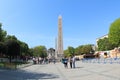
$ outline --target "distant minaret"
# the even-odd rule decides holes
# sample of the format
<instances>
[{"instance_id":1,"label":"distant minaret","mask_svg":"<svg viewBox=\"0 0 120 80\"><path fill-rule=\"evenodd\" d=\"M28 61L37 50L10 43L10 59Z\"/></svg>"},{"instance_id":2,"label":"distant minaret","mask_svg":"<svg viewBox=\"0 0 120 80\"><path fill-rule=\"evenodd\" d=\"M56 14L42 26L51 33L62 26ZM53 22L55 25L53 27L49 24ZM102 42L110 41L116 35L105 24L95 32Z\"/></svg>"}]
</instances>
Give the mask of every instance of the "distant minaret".
<instances>
[{"instance_id":1,"label":"distant minaret","mask_svg":"<svg viewBox=\"0 0 120 80\"><path fill-rule=\"evenodd\" d=\"M62 27L62 16L59 16L58 19L58 49L57 47L58 52L58 56L61 57L63 56L63 40Z\"/></svg>"}]
</instances>

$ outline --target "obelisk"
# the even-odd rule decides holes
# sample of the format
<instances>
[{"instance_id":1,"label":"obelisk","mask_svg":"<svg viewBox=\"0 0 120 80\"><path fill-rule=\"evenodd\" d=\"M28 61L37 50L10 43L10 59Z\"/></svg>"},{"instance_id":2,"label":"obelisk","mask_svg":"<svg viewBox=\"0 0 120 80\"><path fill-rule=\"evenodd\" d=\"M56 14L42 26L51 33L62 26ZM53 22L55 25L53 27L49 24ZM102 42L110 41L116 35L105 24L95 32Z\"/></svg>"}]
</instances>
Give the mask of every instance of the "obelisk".
<instances>
[{"instance_id":1,"label":"obelisk","mask_svg":"<svg viewBox=\"0 0 120 80\"><path fill-rule=\"evenodd\" d=\"M58 45L57 51L58 49L58 56L60 60L63 56L63 39L62 26L62 17L63 16L59 15L58 20L58 43L57 47Z\"/></svg>"}]
</instances>

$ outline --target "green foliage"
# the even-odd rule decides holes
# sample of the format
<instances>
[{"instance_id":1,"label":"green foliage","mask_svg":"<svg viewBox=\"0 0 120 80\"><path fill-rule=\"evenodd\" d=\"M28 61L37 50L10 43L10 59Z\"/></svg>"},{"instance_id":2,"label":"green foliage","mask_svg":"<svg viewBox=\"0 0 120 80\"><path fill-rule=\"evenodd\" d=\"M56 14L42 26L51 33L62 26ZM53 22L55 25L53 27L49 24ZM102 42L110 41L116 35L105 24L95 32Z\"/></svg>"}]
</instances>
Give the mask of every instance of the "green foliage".
<instances>
[{"instance_id":1,"label":"green foliage","mask_svg":"<svg viewBox=\"0 0 120 80\"><path fill-rule=\"evenodd\" d=\"M7 34L7 32L3 30L2 29L2 24L0 22L0 42L3 42L4 41Z\"/></svg>"},{"instance_id":2,"label":"green foliage","mask_svg":"<svg viewBox=\"0 0 120 80\"><path fill-rule=\"evenodd\" d=\"M7 53L7 46L2 42L0 42L0 54L3 55Z\"/></svg>"},{"instance_id":3,"label":"green foliage","mask_svg":"<svg viewBox=\"0 0 120 80\"><path fill-rule=\"evenodd\" d=\"M33 51L34 51L34 56L38 56L43 57L41 58L47 57L47 50L45 46L38 46L36 47L35 47Z\"/></svg>"},{"instance_id":4,"label":"green foliage","mask_svg":"<svg viewBox=\"0 0 120 80\"><path fill-rule=\"evenodd\" d=\"M7 40L5 43L7 47L8 52L7 53L7 54L10 58L10 63L11 61L11 57L14 57L15 55L15 57L20 55L20 45L17 40L14 40L10 39L12 40Z\"/></svg>"},{"instance_id":5,"label":"green foliage","mask_svg":"<svg viewBox=\"0 0 120 80\"><path fill-rule=\"evenodd\" d=\"M68 51L70 55L74 55L75 53L75 49L73 47L69 46L68 49Z\"/></svg>"},{"instance_id":6,"label":"green foliage","mask_svg":"<svg viewBox=\"0 0 120 80\"><path fill-rule=\"evenodd\" d=\"M34 50L35 49L31 48L28 50L29 56L34 56Z\"/></svg>"},{"instance_id":7,"label":"green foliage","mask_svg":"<svg viewBox=\"0 0 120 80\"><path fill-rule=\"evenodd\" d=\"M109 41L116 47L120 46L120 18L116 20L111 24L111 26L110 27L108 37L109 35Z\"/></svg>"},{"instance_id":8,"label":"green foliage","mask_svg":"<svg viewBox=\"0 0 120 80\"><path fill-rule=\"evenodd\" d=\"M0 53L5 54L6 54L8 50L8 53L7 55L11 56L16 55L18 55L19 54L20 56L20 52L22 56L29 56L33 54L31 52L30 54L29 48L27 43L26 45L26 43L19 40L17 38L15 35L7 35L7 32L2 29L2 25L0 22ZM17 50L17 54L16 53L12 53L11 51L15 52L14 51L16 52ZM19 49L20 51L21 52L18 51ZM19 47L20 45L20 49ZM4 45L5 44L7 45ZM8 46L8 49L7 48Z\"/></svg>"},{"instance_id":9,"label":"green foliage","mask_svg":"<svg viewBox=\"0 0 120 80\"><path fill-rule=\"evenodd\" d=\"M15 35L7 35L6 40L12 40L10 39L14 40L18 40L17 39Z\"/></svg>"},{"instance_id":10,"label":"green foliage","mask_svg":"<svg viewBox=\"0 0 120 80\"><path fill-rule=\"evenodd\" d=\"M92 48L92 46L90 45L86 45L82 48L83 52L81 53L88 54L93 51Z\"/></svg>"},{"instance_id":11,"label":"green foliage","mask_svg":"<svg viewBox=\"0 0 120 80\"><path fill-rule=\"evenodd\" d=\"M64 50L64 56L68 56L66 57L70 56L68 49L66 50Z\"/></svg>"},{"instance_id":12,"label":"green foliage","mask_svg":"<svg viewBox=\"0 0 120 80\"><path fill-rule=\"evenodd\" d=\"M28 46L25 42L19 41L20 47L20 52L22 56L30 56L29 51L29 47Z\"/></svg>"},{"instance_id":13,"label":"green foliage","mask_svg":"<svg viewBox=\"0 0 120 80\"><path fill-rule=\"evenodd\" d=\"M69 46L67 50L64 50L64 56L70 56L75 54L75 49L73 47Z\"/></svg>"},{"instance_id":14,"label":"green foliage","mask_svg":"<svg viewBox=\"0 0 120 80\"><path fill-rule=\"evenodd\" d=\"M4 43L2 42L0 42L0 53L3 53L3 49Z\"/></svg>"},{"instance_id":15,"label":"green foliage","mask_svg":"<svg viewBox=\"0 0 120 80\"><path fill-rule=\"evenodd\" d=\"M92 47L93 46L89 44L87 45L82 45L77 47L77 48L70 47L69 46L67 50L64 50L64 55L67 56L74 55L75 54L76 55L89 54L89 53L94 51Z\"/></svg>"},{"instance_id":16,"label":"green foliage","mask_svg":"<svg viewBox=\"0 0 120 80\"><path fill-rule=\"evenodd\" d=\"M75 55L79 55L82 54L81 51L82 46L77 46L79 47L75 48Z\"/></svg>"},{"instance_id":17,"label":"green foliage","mask_svg":"<svg viewBox=\"0 0 120 80\"><path fill-rule=\"evenodd\" d=\"M17 56L15 55L20 55L20 43L19 45L18 41L14 40L8 40L5 42L8 49L8 55Z\"/></svg>"},{"instance_id":18,"label":"green foliage","mask_svg":"<svg viewBox=\"0 0 120 80\"><path fill-rule=\"evenodd\" d=\"M109 42L109 38L103 38L105 39L101 39L97 42L98 46L98 50L101 51L110 50L114 48L114 46Z\"/></svg>"},{"instance_id":19,"label":"green foliage","mask_svg":"<svg viewBox=\"0 0 120 80\"><path fill-rule=\"evenodd\" d=\"M92 45L88 44L89 45L82 45L76 48L75 52L77 52L75 53L80 55L81 54L90 54L88 53L93 52L93 50Z\"/></svg>"}]
</instances>

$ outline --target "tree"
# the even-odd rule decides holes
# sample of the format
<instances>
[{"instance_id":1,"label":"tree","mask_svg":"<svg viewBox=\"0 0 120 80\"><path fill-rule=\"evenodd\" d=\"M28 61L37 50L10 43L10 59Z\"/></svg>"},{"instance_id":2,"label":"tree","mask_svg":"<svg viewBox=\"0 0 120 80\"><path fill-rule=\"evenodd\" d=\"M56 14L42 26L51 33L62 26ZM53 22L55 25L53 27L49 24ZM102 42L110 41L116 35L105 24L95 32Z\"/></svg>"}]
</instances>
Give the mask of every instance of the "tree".
<instances>
[{"instance_id":1,"label":"tree","mask_svg":"<svg viewBox=\"0 0 120 80\"><path fill-rule=\"evenodd\" d=\"M4 43L2 42L0 42L0 54L4 53L3 52L3 47Z\"/></svg>"},{"instance_id":2,"label":"tree","mask_svg":"<svg viewBox=\"0 0 120 80\"><path fill-rule=\"evenodd\" d=\"M114 46L115 47L119 47L120 45L120 18L116 20L111 24L109 31L109 35L108 33L109 40Z\"/></svg>"},{"instance_id":3,"label":"tree","mask_svg":"<svg viewBox=\"0 0 120 80\"><path fill-rule=\"evenodd\" d=\"M66 49L68 50L64 50L64 56L70 56L75 54L75 49L71 46L70 46Z\"/></svg>"},{"instance_id":4,"label":"tree","mask_svg":"<svg viewBox=\"0 0 120 80\"><path fill-rule=\"evenodd\" d=\"M17 37L14 35L7 35L6 40L11 40L9 39L17 40Z\"/></svg>"},{"instance_id":5,"label":"tree","mask_svg":"<svg viewBox=\"0 0 120 80\"><path fill-rule=\"evenodd\" d=\"M30 56L29 52L29 48L27 43L20 41L19 40L20 48L20 52L22 56Z\"/></svg>"},{"instance_id":6,"label":"tree","mask_svg":"<svg viewBox=\"0 0 120 80\"><path fill-rule=\"evenodd\" d=\"M77 46L79 47L75 48L75 54L78 55L82 55L83 54L81 49L82 49L83 46Z\"/></svg>"},{"instance_id":7,"label":"tree","mask_svg":"<svg viewBox=\"0 0 120 80\"><path fill-rule=\"evenodd\" d=\"M8 49L7 55L9 56L10 62L11 62L12 57L16 57L20 55L20 43L19 45L18 41L11 39L12 40L7 40L5 43Z\"/></svg>"},{"instance_id":8,"label":"tree","mask_svg":"<svg viewBox=\"0 0 120 80\"><path fill-rule=\"evenodd\" d=\"M34 56L34 50L35 49L31 48L28 50L29 56Z\"/></svg>"},{"instance_id":9,"label":"tree","mask_svg":"<svg viewBox=\"0 0 120 80\"><path fill-rule=\"evenodd\" d=\"M106 38L98 40L97 45L98 43L98 50L101 51L110 50L114 48L114 46L109 42L109 38Z\"/></svg>"},{"instance_id":10,"label":"tree","mask_svg":"<svg viewBox=\"0 0 120 80\"><path fill-rule=\"evenodd\" d=\"M64 56L70 56L68 49L67 49L65 50L64 51Z\"/></svg>"},{"instance_id":11,"label":"tree","mask_svg":"<svg viewBox=\"0 0 120 80\"><path fill-rule=\"evenodd\" d=\"M92 46L90 45L84 45L82 48L82 53L87 54L89 54L92 50Z\"/></svg>"},{"instance_id":12,"label":"tree","mask_svg":"<svg viewBox=\"0 0 120 80\"><path fill-rule=\"evenodd\" d=\"M34 48L34 56L39 56L43 58L47 57L47 50L45 46L38 46Z\"/></svg>"},{"instance_id":13,"label":"tree","mask_svg":"<svg viewBox=\"0 0 120 80\"><path fill-rule=\"evenodd\" d=\"M1 56L6 55L7 51L7 48L3 42L0 42L0 54Z\"/></svg>"},{"instance_id":14,"label":"tree","mask_svg":"<svg viewBox=\"0 0 120 80\"><path fill-rule=\"evenodd\" d=\"M2 24L0 22L0 42L3 42L7 34L7 32L3 30L2 29Z\"/></svg>"},{"instance_id":15,"label":"tree","mask_svg":"<svg viewBox=\"0 0 120 80\"><path fill-rule=\"evenodd\" d=\"M17 38L15 35L7 35L7 32L5 31L1 28L2 26L1 22L0 25L0 54L5 54L9 56L10 56L10 60L12 56L13 57L14 56L20 55L21 52L21 55L27 56L34 55L30 52L32 51L29 51L29 48L27 44L26 43L19 40Z\"/></svg>"},{"instance_id":16,"label":"tree","mask_svg":"<svg viewBox=\"0 0 120 80\"><path fill-rule=\"evenodd\" d=\"M75 54L80 54L78 55L85 54L89 54L89 53L94 51L91 44L87 44L89 45L82 45L76 48L75 50Z\"/></svg>"},{"instance_id":17,"label":"tree","mask_svg":"<svg viewBox=\"0 0 120 80\"><path fill-rule=\"evenodd\" d=\"M68 51L70 55L74 55L75 53L75 49L71 46L69 46L68 49Z\"/></svg>"}]
</instances>

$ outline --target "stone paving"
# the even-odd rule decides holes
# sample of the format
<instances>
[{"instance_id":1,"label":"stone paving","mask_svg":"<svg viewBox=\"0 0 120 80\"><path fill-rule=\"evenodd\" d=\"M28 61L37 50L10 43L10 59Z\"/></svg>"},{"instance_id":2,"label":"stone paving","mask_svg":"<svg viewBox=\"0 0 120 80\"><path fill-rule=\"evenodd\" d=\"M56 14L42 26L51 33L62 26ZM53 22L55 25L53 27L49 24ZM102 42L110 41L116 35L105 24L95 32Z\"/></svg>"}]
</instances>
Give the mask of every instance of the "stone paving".
<instances>
[{"instance_id":1,"label":"stone paving","mask_svg":"<svg viewBox=\"0 0 120 80\"><path fill-rule=\"evenodd\" d=\"M76 64L76 68L74 69L67 68L67 69L63 67L65 66L61 63L51 64L53 63L49 64L45 64L41 65L38 64L16 70L12 70L0 69L0 80L120 80L120 64L102 64L92 63L94 64L90 63L82 63L81 61L77 61Z\"/></svg>"}]
</instances>

